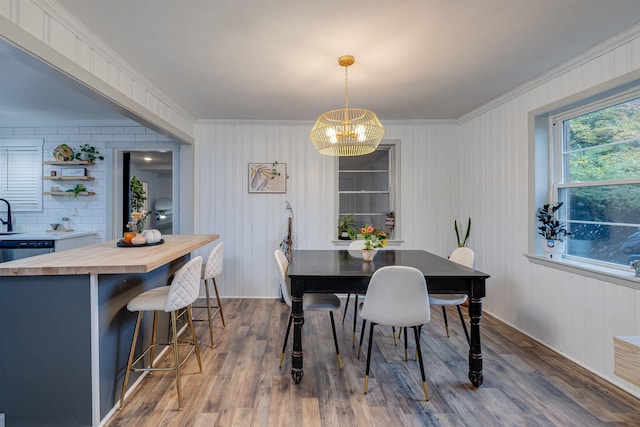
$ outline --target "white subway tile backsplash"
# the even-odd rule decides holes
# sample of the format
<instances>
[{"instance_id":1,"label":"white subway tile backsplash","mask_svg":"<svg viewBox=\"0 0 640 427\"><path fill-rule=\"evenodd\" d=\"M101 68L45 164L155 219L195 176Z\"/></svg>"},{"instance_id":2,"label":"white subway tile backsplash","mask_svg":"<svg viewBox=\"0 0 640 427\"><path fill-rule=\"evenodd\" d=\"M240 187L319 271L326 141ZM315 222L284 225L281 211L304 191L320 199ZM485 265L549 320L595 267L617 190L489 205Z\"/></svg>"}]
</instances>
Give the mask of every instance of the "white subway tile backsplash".
<instances>
[{"instance_id":1,"label":"white subway tile backsplash","mask_svg":"<svg viewBox=\"0 0 640 427\"><path fill-rule=\"evenodd\" d=\"M107 127L102 127L102 129L101 133L104 134L120 134L124 133L124 128L119 126L109 126Z\"/></svg>"},{"instance_id":2,"label":"white subway tile backsplash","mask_svg":"<svg viewBox=\"0 0 640 427\"><path fill-rule=\"evenodd\" d=\"M79 132L79 127L75 126L66 126L62 127L58 127L58 133L63 134L78 134Z\"/></svg>"},{"instance_id":3,"label":"white subway tile backsplash","mask_svg":"<svg viewBox=\"0 0 640 427\"><path fill-rule=\"evenodd\" d=\"M137 127L124 127L124 132L128 134L136 134L145 133L145 128L143 127L139 127L135 126Z\"/></svg>"},{"instance_id":4,"label":"white subway tile backsplash","mask_svg":"<svg viewBox=\"0 0 640 427\"><path fill-rule=\"evenodd\" d=\"M158 135L156 134L139 134L135 136L135 140L138 141L157 141L158 139Z\"/></svg>"}]
</instances>

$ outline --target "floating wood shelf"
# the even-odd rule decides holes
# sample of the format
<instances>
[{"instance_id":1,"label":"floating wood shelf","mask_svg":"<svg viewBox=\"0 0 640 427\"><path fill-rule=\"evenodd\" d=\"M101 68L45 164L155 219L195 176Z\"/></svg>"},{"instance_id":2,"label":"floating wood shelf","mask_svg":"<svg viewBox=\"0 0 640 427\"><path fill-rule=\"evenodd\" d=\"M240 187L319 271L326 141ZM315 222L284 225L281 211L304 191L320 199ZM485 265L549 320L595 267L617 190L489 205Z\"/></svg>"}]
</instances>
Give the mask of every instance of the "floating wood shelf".
<instances>
[{"instance_id":1,"label":"floating wood shelf","mask_svg":"<svg viewBox=\"0 0 640 427\"><path fill-rule=\"evenodd\" d=\"M60 191L50 191L48 192L43 192L43 195L64 196L74 196L74 192ZM81 192L77 194L80 196L92 196L96 194L95 192Z\"/></svg>"},{"instance_id":2,"label":"floating wood shelf","mask_svg":"<svg viewBox=\"0 0 640 427\"><path fill-rule=\"evenodd\" d=\"M94 177L88 176L43 176L42 179L45 180L63 181L78 180L85 180L90 181L95 179Z\"/></svg>"},{"instance_id":3,"label":"floating wood shelf","mask_svg":"<svg viewBox=\"0 0 640 427\"><path fill-rule=\"evenodd\" d=\"M53 161L44 161L43 163L46 165L59 165L63 166L70 165L95 165L95 163L93 162L88 161L84 160L80 160L60 161L55 160Z\"/></svg>"}]
</instances>

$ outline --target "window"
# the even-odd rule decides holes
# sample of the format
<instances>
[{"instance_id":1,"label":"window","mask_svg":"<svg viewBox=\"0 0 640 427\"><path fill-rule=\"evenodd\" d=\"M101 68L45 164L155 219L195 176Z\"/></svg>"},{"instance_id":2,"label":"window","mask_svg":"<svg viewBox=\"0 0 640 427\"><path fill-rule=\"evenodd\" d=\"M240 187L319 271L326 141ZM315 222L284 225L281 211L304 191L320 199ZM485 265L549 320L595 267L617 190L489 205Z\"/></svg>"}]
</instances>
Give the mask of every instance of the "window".
<instances>
[{"instance_id":1,"label":"window","mask_svg":"<svg viewBox=\"0 0 640 427\"><path fill-rule=\"evenodd\" d=\"M12 140L0 140L0 197L8 200L11 204L12 211L37 211L42 210L42 148L43 140ZM4 204L1 204L0 209L4 209Z\"/></svg>"},{"instance_id":2,"label":"window","mask_svg":"<svg viewBox=\"0 0 640 427\"><path fill-rule=\"evenodd\" d=\"M565 203L560 216L567 221L571 235L568 241L567 255L584 258L594 261L628 266L631 260L640 259L640 92L622 95L593 103L552 118L554 128L555 188L557 199Z\"/></svg>"},{"instance_id":3,"label":"window","mask_svg":"<svg viewBox=\"0 0 640 427\"><path fill-rule=\"evenodd\" d=\"M376 151L368 155L344 157L339 157L339 215L340 219L353 213L356 225L359 228L366 224L372 224L375 228L392 233L393 229L385 228L385 220L387 213L394 211L395 201L395 146L381 145Z\"/></svg>"}]
</instances>

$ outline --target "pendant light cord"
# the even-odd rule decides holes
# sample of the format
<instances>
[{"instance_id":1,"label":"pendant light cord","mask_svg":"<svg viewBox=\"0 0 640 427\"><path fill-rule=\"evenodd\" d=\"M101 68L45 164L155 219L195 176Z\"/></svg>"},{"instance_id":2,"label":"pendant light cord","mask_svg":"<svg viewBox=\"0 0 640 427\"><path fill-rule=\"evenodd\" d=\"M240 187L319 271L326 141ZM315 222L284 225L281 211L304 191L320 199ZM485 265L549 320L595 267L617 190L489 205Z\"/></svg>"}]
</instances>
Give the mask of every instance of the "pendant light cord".
<instances>
[{"instance_id":1,"label":"pendant light cord","mask_svg":"<svg viewBox=\"0 0 640 427\"><path fill-rule=\"evenodd\" d=\"M345 66L345 119L347 119L348 105L348 66L349 65Z\"/></svg>"}]
</instances>

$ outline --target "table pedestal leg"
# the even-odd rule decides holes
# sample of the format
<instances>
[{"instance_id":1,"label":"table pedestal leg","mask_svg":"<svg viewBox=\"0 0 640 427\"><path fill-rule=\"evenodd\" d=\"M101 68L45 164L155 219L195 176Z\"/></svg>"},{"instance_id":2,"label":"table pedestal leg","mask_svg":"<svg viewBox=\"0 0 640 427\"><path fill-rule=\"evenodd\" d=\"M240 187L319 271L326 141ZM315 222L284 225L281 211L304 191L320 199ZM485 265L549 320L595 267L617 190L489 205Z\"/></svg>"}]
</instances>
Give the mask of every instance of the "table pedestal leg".
<instances>
[{"instance_id":1,"label":"table pedestal leg","mask_svg":"<svg viewBox=\"0 0 640 427\"><path fill-rule=\"evenodd\" d=\"M303 301L303 291L304 287L302 281L298 279L292 281L292 286L291 290L292 302L293 332L292 370L291 373L294 383L299 384L302 380L304 375L303 368L302 332L302 326L304 322Z\"/></svg>"},{"instance_id":2,"label":"table pedestal leg","mask_svg":"<svg viewBox=\"0 0 640 427\"><path fill-rule=\"evenodd\" d=\"M482 362L481 342L480 333L480 324L482 316L482 299L470 297L468 307L470 319L470 338L469 361L469 373L468 375L471 382L475 387L479 387L483 383Z\"/></svg>"}]
</instances>

